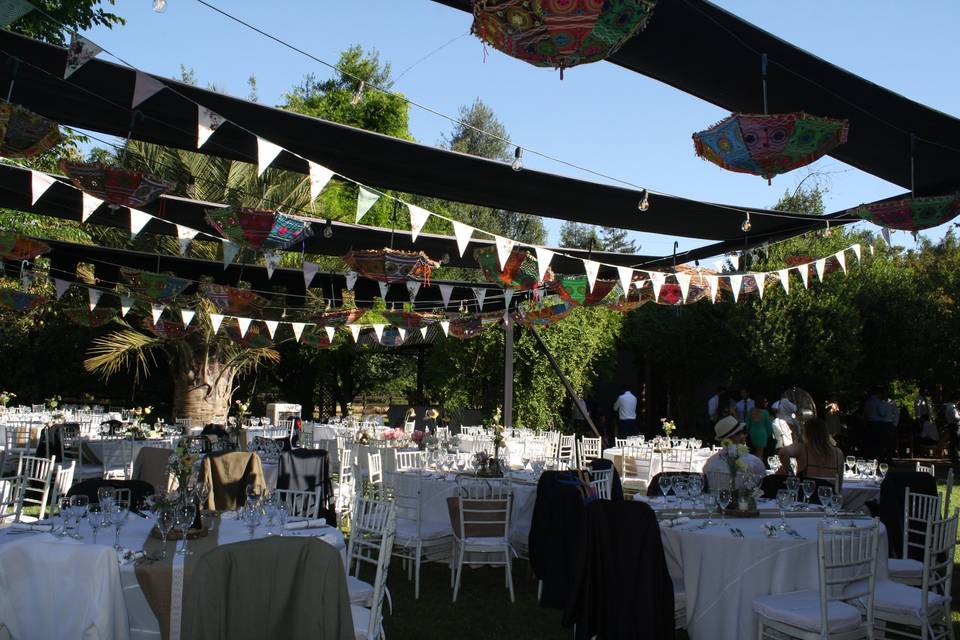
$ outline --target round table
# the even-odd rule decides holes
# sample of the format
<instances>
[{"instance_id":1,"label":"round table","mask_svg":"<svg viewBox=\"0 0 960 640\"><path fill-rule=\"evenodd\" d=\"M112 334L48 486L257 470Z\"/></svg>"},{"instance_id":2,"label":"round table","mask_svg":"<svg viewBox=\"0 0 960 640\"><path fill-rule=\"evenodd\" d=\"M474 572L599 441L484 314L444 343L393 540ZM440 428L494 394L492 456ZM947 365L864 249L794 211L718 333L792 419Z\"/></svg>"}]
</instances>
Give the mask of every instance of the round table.
<instances>
[{"instance_id":1,"label":"round table","mask_svg":"<svg viewBox=\"0 0 960 640\"><path fill-rule=\"evenodd\" d=\"M843 503L843 509L847 511L867 512L867 508L865 503L871 500L879 500L881 487L880 482L870 479L863 479L856 476L848 476L844 475L842 487Z\"/></svg>"}]
</instances>

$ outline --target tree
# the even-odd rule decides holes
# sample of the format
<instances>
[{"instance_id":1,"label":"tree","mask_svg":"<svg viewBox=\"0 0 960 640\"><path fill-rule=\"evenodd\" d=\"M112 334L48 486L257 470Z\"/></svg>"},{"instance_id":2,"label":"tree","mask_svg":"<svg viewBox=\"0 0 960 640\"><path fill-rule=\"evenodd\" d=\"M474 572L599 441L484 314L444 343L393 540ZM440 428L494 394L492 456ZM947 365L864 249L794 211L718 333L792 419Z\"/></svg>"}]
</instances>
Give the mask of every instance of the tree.
<instances>
[{"instance_id":1,"label":"tree","mask_svg":"<svg viewBox=\"0 0 960 640\"><path fill-rule=\"evenodd\" d=\"M9 27L12 31L43 41L62 46L67 45L69 31L85 31L97 26L104 26L111 29L114 24L125 25L125 20L119 16L103 9L100 5L104 4L104 0L30 0L38 10L31 11L16 21ZM115 5L115 0L106 0L111 6Z\"/></svg>"},{"instance_id":2,"label":"tree","mask_svg":"<svg viewBox=\"0 0 960 640\"><path fill-rule=\"evenodd\" d=\"M601 241L600 245L604 251L618 253L635 254L638 249L633 239L629 238L627 230L611 227L602 227L601 234Z\"/></svg>"},{"instance_id":3,"label":"tree","mask_svg":"<svg viewBox=\"0 0 960 640\"><path fill-rule=\"evenodd\" d=\"M602 244L596 230L594 225L583 224L566 220L561 226L560 231L560 246L570 248L601 250Z\"/></svg>"}]
</instances>

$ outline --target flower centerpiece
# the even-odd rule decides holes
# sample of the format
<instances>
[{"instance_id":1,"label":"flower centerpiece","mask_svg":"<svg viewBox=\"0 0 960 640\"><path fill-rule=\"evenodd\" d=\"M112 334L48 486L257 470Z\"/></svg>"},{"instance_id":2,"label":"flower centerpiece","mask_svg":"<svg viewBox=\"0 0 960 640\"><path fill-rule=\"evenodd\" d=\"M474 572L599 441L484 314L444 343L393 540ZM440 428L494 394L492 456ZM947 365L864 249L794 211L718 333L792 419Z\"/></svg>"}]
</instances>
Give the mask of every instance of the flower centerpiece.
<instances>
[{"instance_id":1,"label":"flower centerpiece","mask_svg":"<svg viewBox=\"0 0 960 640\"><path fill-rule=\"evenodd\" d=\"M235 413L235 420L233 425L227 425L229 433L237 443L241 443L241 437L244 421L249 412L249 408L250 404L249 400L235 399L233 406Z\"/></svg>"},{"instance_id":2,"label":"flower centerpiece","mask_svg":"<svg viewBox=\"0 0 960 640\"><path fill-rule=\"evenodd\" d=\"M663 430L665 434L668 438L671 437L676 428L675 422L666 418L661 418L661 422Z\"/></svg>"},{"instance_id":3,"label":"flower centerpiece","mask_svg":"<svg viewBox=\"0 0 960 640\"><path fill-rule=\"evenodd\" d=\"M173 452L168 459L168 464L167 466L169 473L177 479L178 487L181 496L185 496L189 483L189 479L193 472L193 466L197 460L197 456L189 452L187 448L184 440L180 440Z\"/></svg>"},{"instance_id":4,"label":"flower centerpiece","mask_svg":"<svg viewBox=\"0 0 960 640\"><path fill-rule=\"evenodd\" d=\"M368 431L364 430L359 430L355 436L355 442L360 445L365 445L369 444L370 439L370 435Z\"/></svg>"},{"instance_id":5,"label":"flower centerpiece","mask_svg":"<svg viewBox=\"0 0 960 640\"><path fill-rule=\"evenodd\" d=\"M45 402L47 409L52 411L58 407L61 400L62 399L60 395L55 395L51 397L46 399Z\"/></svg>"},{"instance_id":6,"label":"flower centerpiece","mask_svg":"<svg viewBox=\"0 0 960 640\"><path fill-rule=\"evenodd\" d=\"M84 392L81 396L81 400L83 403L82 409L87 411L90 410L95 400L94 395L88 392Z\"/></svg>"},{"instance_id":7,"label":"flower centerpiece","mask_svg":"<svg viewBox=\"0 0 960 640\"><path fill-rule=\"evenodd\" d=\"M3 390L5 391L0 391L0 406L6 408L9 404L16 396L14 392Z\"/></svg>"},{"instance_id":8,"label":"flower centerpiece","mask_svg":"<svg viewBox=\"0 0 960 640\"><path fill-rule=\"evenodd\" d=\"M144 407L136 407L134 410L134 418L133 423L126 429L126 435L136 440L144 440L148 437L150 429L149 422L150 416L153 412L153 406L146 406Z\"/></svg>"},{"instance_id":9,"label":"flower centerpiece","mask_svg":"<svg viewBox=\"0 0 960 640\"><path fill-rule=\"evenodd\" d=\"M752 512L757 510L756 500L763 493L759 488L759 480L749 471L744 456L750 451L745 444L736 444L726 439L721 442L720 458L727 464L731 478L733 498L731 504L735 510L743 512Z\"/></svg>"}]
</instances>

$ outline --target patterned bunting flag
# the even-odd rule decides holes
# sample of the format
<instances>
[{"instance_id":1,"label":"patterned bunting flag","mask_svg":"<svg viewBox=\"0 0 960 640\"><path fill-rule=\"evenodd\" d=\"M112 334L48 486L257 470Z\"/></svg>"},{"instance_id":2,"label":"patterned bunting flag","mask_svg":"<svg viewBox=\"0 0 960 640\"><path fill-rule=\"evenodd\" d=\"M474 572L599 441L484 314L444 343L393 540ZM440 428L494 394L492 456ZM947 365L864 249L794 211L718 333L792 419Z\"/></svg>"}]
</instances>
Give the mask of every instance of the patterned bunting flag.
<instances>
[{"instance_id":1,"label":"patterned bunting flag","mask_svg":"<svg viewBox=\"0 0 960 640\"><path fill-rule=\"evenodd\" d=\"M513 250L514 245L516 244L514 240L499 236L495 236L495 243L500 270L503 270Z\"/></svg>"},{"instance_id":2,"label":"patterned bunting flag","mask_svg":"<svg viewBox=\"0 0 960 640\"><path fill-rule=\"evenodd\" d=\"M97 56L102 49L91 41L74 32L72 36L70 45L68 50L64 72L64 79L68 78L87 62Z\"/></svg>"},{"instance_id":3,"label":"patterned bunting flag","mask_svg":"<svg viewBox=\"0 0 960 640\"><path fill-rule=\"evenodd\" d=\"M409 204L407 206L409 210L412 241L415 242L419 234L431 215L429 211L415 205Z\"/></svg>"},{"instance_id":4,"label":"patterned bunting flag","mask_svg":"<svg viewBox=\"0 0 960 640\"><path fill-rule=\"evenodd\" d=\"M590 293L592 292L596 281L600 265L598 262L586 259L582 259L587 278Z\"/></svg>"},{"instance_id":5,"label":"patterned bunting flag","mask_svg":"<svg viewBox=\"0 0 960 640\"><path fill-rule=\"evenodd\" d=\"M308 160L310 190L311 196L311 201L315 200L332 177L334 173L326 167Z\"/></svg>"},{"instance_id":6,"label":"patterned bunting flag","mask_svg":"<svg viewBox=\"0 0 960 640\"><path fill-rule=\"evenodd\" d=\"M281 259L281 254L278 252L272 252L265 254L265 260L268 279L272 279L272 276Z\"/></svg>"},{"instance_id":7,"label":"patterned bunting flag","mask_svg":"<svg viewBox=\"0 0 960 640\"><path fill-rule=\"evenodd\" d=\"M209 109L198 104L197 148L201 148L207 141L210 137L225 121L223 117Z\"/></svg>"},{"instance_id":8,"label":"patterned bunting flag","mask_svg":"<svg viewBox=\"0 0 960 640\"><path fill-rule=\"evenodd\" d=\"M555 254L556 253L546 248L537 246L535 247L535 251L538 263L538 279L542 281L551 262Z\"/></svg>"}]
</instances>

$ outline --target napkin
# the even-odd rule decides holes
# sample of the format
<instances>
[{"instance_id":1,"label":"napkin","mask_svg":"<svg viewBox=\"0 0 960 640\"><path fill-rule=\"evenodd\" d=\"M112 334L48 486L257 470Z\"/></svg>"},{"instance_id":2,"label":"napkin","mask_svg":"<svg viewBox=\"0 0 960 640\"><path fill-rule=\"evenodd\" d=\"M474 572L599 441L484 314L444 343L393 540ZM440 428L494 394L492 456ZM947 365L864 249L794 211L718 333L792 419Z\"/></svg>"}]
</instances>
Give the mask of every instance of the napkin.
<instances>
[{"instance_id":1,"label":"napkin","mask_svg":"<svg viewBox=\"0 0 960 640\"><path fill-rule=\"evenodd\" d=\"M52 530L52 524L46 523L14 523L6 528L10 531L28 531L48 532Z\"/></svg>"},{"instance_id":2,"label":"napkin","mask_svg":"<svg viewBox=\"0 0 960 640\"><path fill-rule=\"evenodd\" d=\"M680 517L672 519L666 519L660 522L661 526L675 527L687 523L691 520L687 517Z\"/></svg>"},{"instance_id":3,"label":"napkin","mask_svg":"<svg viewBox=\"0 0 960 640\"><path fill-rule=\"evenodd\" d=\"M290 530L308 529L317 528L329 528L330 526L324 519L320 518L321 519L311 519L285 523L285 529Z\"/></svg>"}]
</instances>

